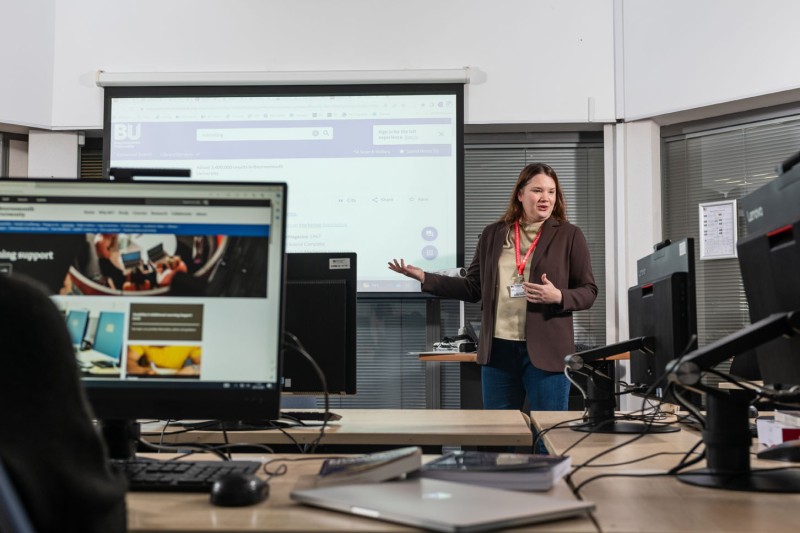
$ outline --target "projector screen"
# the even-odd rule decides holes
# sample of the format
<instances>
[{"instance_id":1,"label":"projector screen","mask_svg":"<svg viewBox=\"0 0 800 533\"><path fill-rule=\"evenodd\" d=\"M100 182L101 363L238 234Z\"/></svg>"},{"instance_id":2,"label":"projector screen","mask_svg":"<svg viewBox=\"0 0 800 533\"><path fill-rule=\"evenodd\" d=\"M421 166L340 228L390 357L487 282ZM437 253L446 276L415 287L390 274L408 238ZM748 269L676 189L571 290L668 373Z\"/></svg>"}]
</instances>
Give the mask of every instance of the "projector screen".
<instances>
[{"instance_id":1,"label":"projector screen","mask_svg":"<svg viewBox=\"0 0 800 533\"><path fill-rule=\"evenodd\" d=\"M104 141L104 172L107 177L110 169L189 169L191 181L257 181L288 183L287 252L356 252L358 259L358 291L363 295L388 293L402 295L419 294L419 283L387 270L387 260L397 257L428 270L440 270L463 266L462 241L463 212L463 84L397 84L385 85L202 87L114 87L105 89Z\"/></svg>"}]
</instances>

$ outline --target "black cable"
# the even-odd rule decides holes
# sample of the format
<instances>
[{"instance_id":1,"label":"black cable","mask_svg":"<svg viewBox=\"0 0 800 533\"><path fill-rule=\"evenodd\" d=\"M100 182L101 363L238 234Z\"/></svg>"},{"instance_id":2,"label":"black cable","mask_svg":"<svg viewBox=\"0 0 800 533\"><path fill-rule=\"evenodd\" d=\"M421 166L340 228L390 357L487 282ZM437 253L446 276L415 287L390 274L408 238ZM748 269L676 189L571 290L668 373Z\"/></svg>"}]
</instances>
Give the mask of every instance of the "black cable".
<instances>
[{"instance_id":1,"label":"black cable","mask_svg":"<svg viewBox=\"0 0 800 533\"><path fill-rule=\"evenodd\" d=\"M587 468L601 468L623 466L640 462L659 456L664 455L685 455L685 452L656 452L656 453L630 460L616 463L604 463L598 464L596 463L584 465L572 465L575 466L584 466Z\"/></svg>"},{"instance_id":2,"label":"black cable","mask_svg":"<svg viewBox=\"0 0 800 533\"><path fill-rule=\"evenodd\" d=\"M572 485L572 476L580 470L588 466L596 460L605 455L630 444L640 439L649 433L649 429L654 425L655 421L651 419L645 422L646 426L642 432L634 435L632 438L619 444L602 451L590 458L581 465L576 466L566 477L567 482ZM660 380L656 380L648 389L647 395L651 394L658 384ZM573 448L586 437L580 439L567 448L564 453ZM601 422L601 424L608 423L618 418L616 418ZM642 404L643 408L639 410L644 412L644 406L645 402L643 400ZM591 435L591 432L586 435Z\"/></svg>"},{"instance_id":3,"label":"black cable","mask_svg":"<svg viewBox=\"0 0 800 533\"><path fill-rule=\"evenodd\" d=\"M330 412L329 407L329 394L327 386L327 382L323 372L315 360L307 351L300 340L296 336L290 332L284 330L284 335L290 339L291 343L284 342L284 345L295 350L306 358L315 370L321 383L324 397L324 403L323 422L320 427L319 435L315 440L310 443L310 449L307 450L308 453L314 453L317 447L323 438L327 425Z\"/></svg>"},{"instance_id":4,"label":"black cable","mask_svg":"<svg viewBox=\"0 0 800 533\"><path fill-rule=\"evenodd\" d=\"M688 451L677 465L667 472L671 474L676 474L686 468L694 465L705 459L706 455L706 451L704 450L696 457L690 460L689 458L700 445L704 444L703 439L699 439L697 443Z\"/></svg>"},{"instance_id":5,"label":"black cable","mask_svg":"<svg viewBox=\"0 0 800 533\"><path fill-rule=\"evenodd\" d=\"M229 446L230 442L228 437L228 433L224 423L221 426L223 437L224 446L222 449L228 448L228 458L232 460L232 457Z\"/></svg>"},{"instance_id":6,"label":"black cable","mask_svg":"<svg viewBox=\"0 0 800 533\"><path fill-rule=\"evenodd\" d=\"M605 455L630 444L640 439L649 433L649 430L655 422L653 418L649 418L645 430L626 441L605 450L588 459L585 463L574 468L566 477L567 482L574 487L573 491L578 498L580 498L579 490L589 482L604 477L648 477L668 475L668 473L658 474L629 475L623 474L602 474L588 479L578 485L574 485L572 481L574 474L583 468L587 467L596 460ZM645 411L645 405L656 388L667 378L669 372L666 368L662 373L648 388L644 395L641 411ZM675 468L683 468L700 460L704 457L704 452L700 457L702 458L686 462L685 460L696 448L702 441L701 439ZM689 353L691 348L696 341L696 335L692 335L687 345L678 357L678 364ZM666 387L664 397L672 392L673 384L668 382ZM663 396L655 407L658 410L665 401Z\"/></svg>"},{"instance_id":7,"label":"black cable","mask_svg":"<svg viewBox=\"0 0 800 533\"><path fill-rule=\"evenodd\" d=\"M551 431L555 429L561 429L575 422L582 422L586 413L584 410L584 414L580 418L563 421L555 424L547 428L538 431L533 443L533 450L535 451L537 446L542 438Z\"/></svg>"},{"instance_id":8,"label":"black cable","mask_svg":"<svg viewBox=\"0 0 800 533\"><path fill-rule=\"evenodd\" d=\"M271 478L271 477L285 475L288 471L288 467L284 464L280 464L276 470L270 471L266 466L278 463L295 462L316 460L321 461L328 459L344 457L351 457L348 455L341 454L337 455L318 455L295 458L290 458L282 457L276 458L264 463L262 471Z\"/></svg>"},{"instance_id":9,"label":"black cable","mask_svg":"<svg viewBox=\"0 0 800 533\"><path fill-rule=\"evenodd\" d=\"M233 459L230 451L236 448L259 449L267 453L271 454L275 453L274 449L269 446L264 444L252 443L226 443L228 444L216 445L210 446L210 448L221 450L228 450L228 456L230 460L234 460Z\"/></svg>"},{"instance_id":10,"label":"black cable","mask_svg":"<svg viewBox=\"0 0 800 533\"><path fill-rule=\"evenodd\" d=\"M139 439L137 443L145 447L158 451L166 451L179 452L189 450L189 452L169 459L167 460L172 460L191 455L195 453L211 453L217 456L224 461L228 461L229 459L225 454L215 449L211 446L200 444L191 444L169 445L151 443L143 439Z\"/></svg>"},{"instance_id":11,"label":"black cable","mask_svg":"<svg viewBox=\"0 0 800 533\"><path fill-rule=\"evenodd\" d=\"M673 386L669 389L672 395L684 409L686 409L689 413L695 417L695 418L704 430L706 426L706 420L700 411L683 397L678 388Z\"/></svg>"},{"instance_id":12,"label":"black cable","mask_svg":"<svg viewBox=\"0 0 800 533\"><path fill-rule=\"evenodd\" d=\"M573 492L577 498L581 500L583 499L580 494L580 490L589 483L602 478L615 477L632 477L637 478L660 477L669 476L670 474L665 472L661 473L642 473L638 474L630 473L605 473L596 475L585 480L573 488Z\"/></svg>"}]
</instances>

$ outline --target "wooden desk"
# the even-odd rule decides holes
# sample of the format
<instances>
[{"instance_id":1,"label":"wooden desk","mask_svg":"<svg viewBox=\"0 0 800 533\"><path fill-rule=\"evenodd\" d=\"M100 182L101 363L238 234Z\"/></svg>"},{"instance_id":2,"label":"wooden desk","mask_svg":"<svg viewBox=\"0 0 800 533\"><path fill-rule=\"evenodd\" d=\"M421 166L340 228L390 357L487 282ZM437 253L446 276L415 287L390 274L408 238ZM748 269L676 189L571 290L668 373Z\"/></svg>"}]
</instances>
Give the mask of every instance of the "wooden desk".
<instances>
[{"instance_id":1,"label":"wooden desk","mask_svg":"<svg viewBox=\"0 0 800 533\"><path fill-rule=\"evenodd\" d=\"M429 408L439 408L441 404L440 397L440 376L439 367L440 363L460 363L460 408L465 409L482 409L481 366L477 364L477 354L473 352L455 352L451 353L423 353L419 354L419 360L426 363L426 383L427 403Z\"/></svg>"},{"instance_id":2,"label":"wooden desk","mask_svg":"<svg viewBox=\"0 0 800 533\"><path fill-rule=\"evenodd\" d=\"M290 500L290 491L313 487L314 478L324 456L320 456L318 460L282 463L288 466L287 474L270 479L270 496L265 502L249 507L232 508L216 507L211 505L207 494L133 492L127 495L128 517L128 527L130 532L173 531L179 532L262 531L326 532L339 531L361 532L368 531L418 531L413 528L401 526L386 522L305 506ZM580 517L521 528L512 531L597 532L590 518ZM236 459L271 461L282 457L297 458L309 455L273 455L241 454ZM548 493L554 496L568 498L572 497L571 491L563 481ZM271 471L277 466L268 466ZM433 456L425 456L429 461Z\"/></svg>"},{"instance_id":3,"label":"wooden desk","mask_svg":"<svg viewBox=\"0 0 800 533\"><path fill-rule=\"evenodd\" d=\"M485 411L481 410L380 409L336 409L343 419L328 424L321 445L462 446L514 446L531 447L532 435L527 417L524 413L514 410ZM319 437L319 426L283 428L283 430L227 431L229 441L239 443L278 444L313 443ZM222 443L224 438L222 432L200 430L170 434L179 429L171 427L165 432L163 443ZM160 441L163 422L156 425L149 424L142 428L144 438L152 442Z\"/></svg>"},{"instance_id":4,"label":"wooden desk","mask_svg":"<svg viewBox=\"0 0 800 533\"><path fill-rule=\"evenodd\" d=\"M800 494L753 493L701 488L683 483L673 477L609 477L596 480L584 486L580 492L583 497L596 503L597 509L594 514L603 531L629 532L668 531L715 531L724 532L791 531L797 528L797 509L800 505ZM683 455L660 455L643 461L621 466L600 466L630 461L657 453L687 452L701 438L699 432L681 426L681 432L646 435L627 446L603 456L595 462L599 466L583 468L574 474L572 481L577 484L598 474L641 473L664 472L677 465ZM559 454L582 438L587 438L569 451L573 465L581 464L613 446L630 440L636 435L591 434L580 433L565 428L549 431L544 437L548 448ZM581 417L581 412L536 412L532 414L536 429L549 428L560 422ZM775 468L789 464L770 461L759 461L753 455L752 466L763 468ZM702 463L688 468L689 470L706 466Z\"/></svg>"}]
</instances>

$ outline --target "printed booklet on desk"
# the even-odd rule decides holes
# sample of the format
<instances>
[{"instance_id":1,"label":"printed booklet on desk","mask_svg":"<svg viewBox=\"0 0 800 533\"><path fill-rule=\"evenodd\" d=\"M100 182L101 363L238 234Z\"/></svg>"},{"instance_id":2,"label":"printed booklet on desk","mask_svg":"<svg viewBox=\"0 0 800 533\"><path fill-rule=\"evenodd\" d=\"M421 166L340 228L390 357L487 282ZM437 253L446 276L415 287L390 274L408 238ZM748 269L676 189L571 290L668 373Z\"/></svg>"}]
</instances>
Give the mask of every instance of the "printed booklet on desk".
<instances>
[{"instance_id":1,"label":"printed booklet on desk","mask_svg":"<svg viewBox=\"0 0 800 533\"><path fill-rule=\"evenodd\" d=\"M316 486L373 482L379 482L399 477L420 468L422 461L421 457L422 453L421 448L413 446L358 456L326 459L322 465L316 479Z\"/></svg>"},{"instance_id":2,"label":"printed booklet on desk","mask_svg":"<svg viewBox=\"0 0 800 533\"><path fill-rule=\"evenodd\" d=\"M775 409L774 414L774 419L776 423L782 424L785 426L796 427L800 427L800 410L793 410Z\"/></svg>"},{"instance_id":3,"label":"printed booklet on desk","mask_svg":"<svg viewBox=\"0 0 800 533\"><path fill-rule=\"evenodd\" d=\"M454 451L423 465L415 475L421 477L468 483L504 489L534 491L547 491L571 469L571 461L569 456L556 456L533 454L501 453L474 451Z\"/></svg>"}]
</instances>

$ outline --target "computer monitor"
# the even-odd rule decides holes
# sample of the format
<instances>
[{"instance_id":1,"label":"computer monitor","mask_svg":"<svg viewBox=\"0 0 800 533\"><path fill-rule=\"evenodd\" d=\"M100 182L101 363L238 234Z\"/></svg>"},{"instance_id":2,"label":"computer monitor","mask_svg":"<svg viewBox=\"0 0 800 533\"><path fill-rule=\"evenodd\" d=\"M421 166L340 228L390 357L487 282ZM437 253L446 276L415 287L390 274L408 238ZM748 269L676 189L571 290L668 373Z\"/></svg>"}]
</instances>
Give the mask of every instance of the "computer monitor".
<instances>
[{"instance_id":1,"label":"computer monitor","mask_svg":"<svg viewBox=\"0 0 800 533\"><path fill-rule=\"evenodd\" d=\"M747 219L747 236L741 239L737 246L741 273L751 321L754 323L774 313L800 310L800 166L739 201ZM789 337L781 336L761 345L756 348L758 365L762 381L769 385L783 386L800 385L800 335Z\"/></svg>"},{"instance_id":2,"label":"computer monitor","mask_svg":"<svg viewBox=\"0 0 800 533\"><path fill-rule=\"evenodd\" d=\"M14 273L25 274L52 288L53 298L61 309L84 308L99 319L93 350L124 354L124 363L115 375L85 373L82 378L92 408L104 427L130 428L130 421L145 418L168 419L275 419L279 418L285 258L286 185L282 183L209 183L146 182L136 183L71 180L1 180L0 211L0 248L10 253ZM118 255L134 247L147 251L152 240L175 242L179 237L200 235L215 243L215 251L207 258L210 267L192 274L184 270L176 253L163 266L175 272L170 284L149 290L118 290L107 286L99 266L98 248L107 255L109 268L121 268ZM133 452L129 434L117 439L106 433L112 455L119 457Z\"/></svg>"},{"instance_id":3,"label":"computer monitor","mask_svg":"<svg viewBox=\"0 0 800 533\"><path fill-rule=\"evenodd\" d=\"M72 344L76 348L78 348L84 340L86 335L89 318L89 314L88 310L71 310L67 312L66 319L67 328L69 332Z\"/></svg>"},{"instance_id":4,"label":"computer monitor","mask_svg":"<svg viewBox=\"0 0 800 533\"><path fill-rule=\"evenodd\" d=\"M695 348L697 330L694 255L693 238L683 238L676 241L666 241L657 245L655 251L637 261L637 273L638 285L629 289L628 296L629 338L648 337L653 339L652 350L631 349L630 358L631 383L648 388L649 394L664 400L663 390L667 383L665 372L666 364L678 356Z\"/></svg>"},{"instance_id":5,"label":"computer monitor","mask_svg":"<svg viewBox=\"0 0 800 533\"><path fill-rule=\"evenodd\" d=\"M630 351L630 391L658 401L673 401L665 392L667 383L666 365L672 360L695 347L697 327L696 318L694 256L693 240L688 237L673 242L667 241L655 245L655 251L637 261L638 284L628 289L629 340L575 354L583 363ZM608 433L671 432L679 430L676 426L617 419L614 414L615 396L611 380L592 373L587 383L588 410L586 423L573 426L575 430ZM573 356L567 356L566 363L573 368L578 367Z\"/></svg>"},{"instance_id":6,"label":"computer monitor","mask_svg":"<svg viewBox=\"0 0 800 533\"><path fill-rule=\"evenodd\" d=\"M114 359L119 362L122 356L125 314L121 312L102 311L99 315L93 343L93 349Z\"/></svg>"},{"instance_id":7,"label":"computer monitor","mask_svg":"<svg viewBox=\"0 0 800 533\"><path fill-rule=\"evenodd\" d=\"M796 405L800 399L800 318L800 185L800 166L796 166L739 201L746 225L746 235L737 244L740 269L752 323L738 331L670 363L670 380L680 386L706 392L707 418L704 440L706 445L707 468L689 471L678 477L682 482L706 487L745 491L800 492L800 473L788 470L750 470L751 438L748 427L748 410L752 397L748 399L721 389L705 388L700 379L703 373L729 358L755 349L761 374L765 387L762 393L769 401L784 401Z\"/></svg>"},{"instance_id":8,"label":"computer monitor","mask_svg":"<svg viewBox=\"0 0 800 533\"><path fill-rule=\"evenodd\" d=\"M328 394L349 395L356 394L356 356L357 348L356 331L357 299L356 286L357 258L355 253L309 253L287 253L286 320L286 332L295 335L325 375ZM323 395L322 384L312 365L294 349L287 345L284 356L283 379L283 393L314 395Z\"/></svg>"}]
</instances>

